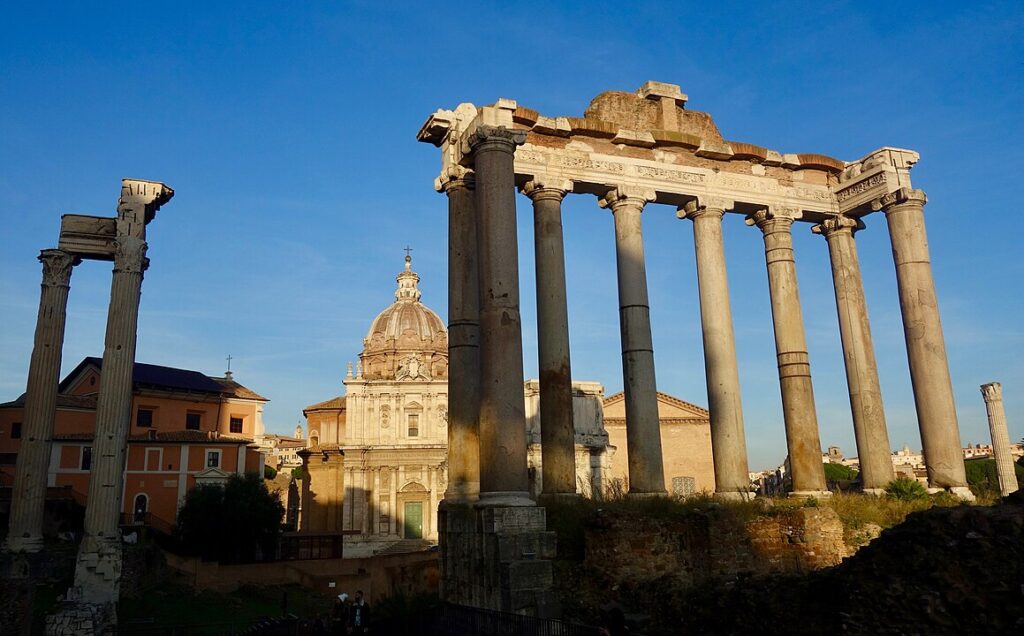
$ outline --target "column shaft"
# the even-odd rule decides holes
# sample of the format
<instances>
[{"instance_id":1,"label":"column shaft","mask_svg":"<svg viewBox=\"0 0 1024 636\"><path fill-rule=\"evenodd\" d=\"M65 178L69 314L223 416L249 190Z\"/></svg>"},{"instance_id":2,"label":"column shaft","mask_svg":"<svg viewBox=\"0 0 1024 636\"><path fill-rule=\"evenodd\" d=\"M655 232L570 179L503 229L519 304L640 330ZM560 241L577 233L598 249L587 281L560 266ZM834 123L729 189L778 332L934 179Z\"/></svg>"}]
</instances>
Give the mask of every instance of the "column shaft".
<instances>
[{"instance_id":1,"label":"column shaft","mask_svg":"<svg viewBox=\"0 0 1024 636\"><path fill-rule=\"evenodd\" d=\"M480 317L480 479L481 499L499 505L532 505L529 495L523 385L523 360L519 289L514 172L514 154L516 145L526 139L523 133L499 127L480 126L471 139L476 177L476 200L478 215L478 226Z\"/></svg>"},{"instance_id":2,"label":"column shaft","mask_svg":"<svg viewBox=\"0 0 1024 636\"><path fill-rule=\"evenodd\" d=\"M40 303L26 391L21 445L18 451L15 478L13 484L8 537L5 547L10 550L36 552L42 548L42 530L48 471L56 411L56 402L66 320L66 310L72 270L78 260L70 254L59 250L43 250L38 259L44 264Z\"/></svg>"},{"instance_id":3,"label":"column shaft","mask_svg":"<svg viewBox=\"0 0 1024 636\"><path fill-rule=\"evenodd\" d=\"M450 501L470 502L479 499L480 483L480 449L479 426L480 384L480 320L477 219L472 175L464 175L448 181L443 187L448 197L449 209L449 301L448 454L448 485L444 498Z\"/></svg>"},{"instance_id":4,"label":"column shaft","mask_svg":"<svg viewBox=\"0 0 1024 636\"><path fill-rule=\"evenodd\" d=\"M823 496L828 494L825 481L821 453L821 447L801 308L800 304L791 232L794 217L761 210L748 219L748 223L755 224L763 231L783 409L793 494Z\"/></svg>"},{"instance_id":5,"label":"column shaft","mask_svg":"<svg viewBox=\"0 0 1024 636\"><path fill-rule=\"evenodd\" d=\"M722 231L722 223L725 205L713 208L691 204L682 213L693 221L693 225L708 399L709 406L716 495L723 498L745 497L749 492L749 476L737 360Z\"/></svg>"},{"instance_id":6,"label":"column shaft","mask_svg":"<svg viewBox=\"0 0 1024 636\"><path fill-rule=\"evenodd\" d=\"M827 241L831 263L841 338L863 489L878 494L895 478L878 375L854 233L858 223L852 219L837 216L814 227L813 231L823 235Z\"/></svg>"},{"instance_id":7,"label":"column shaft","mask_svg":"<svg viewBox=\"0 0 1024 636\"><path fill-rule=\"evenodd\" d=\"M535 229L535 250L540 389L540 415L542 447L543 495L576 495L575 442L565 268L561 208L561 202L571 184L564 184L561 188L549 187L539 181L532 181L523 190L533 200Z\"/></svg>"},{"instance_id":8,"label":"column shaft","mask_svg":"<svg viewBox=\"0 0 1024 636\"><path fill-rule=\"evenodd\" d=\"M950 489L969 498L951 380L930 262L923 210L926 199L923 191L904 188L883 198L882 203L890 233L913 390L930 487Z\"/></svg>"},{"instance_id":9,"label":"column shaft","mask_svg":"<svg viewBox=\"0 0 1024 636\"><path fill-rule=\"evenodd\" d=\"M654 193L631 193L622 187L609 192L602 202L602 206L611 208L614 217L620 321L626 415L629 491L631 495L666 494L656 387L655 371L641 221L642 210L648 200L653 200Z\"/></svg>"},{"instance_id":10,"label":"column shaft","mask_svg":"<svg viewBox=\"0 0 1024 636\"><path fill-rule=\"evenodd\" d=\"M1010 442L1007 421L1003 403L1001 385L998 381L980 386L985 401L997 474L1001 495L1005 497L1019 489Z\"/></svg>"},{"instance_id":11,"label":"column shaft","mask_svg":"<svg viewBox=\"0 0 1024 636\"><path fill-rule=\"evenodd\" d=\"M122 485L133 392L132 376L135 357L138 313L147 243L141 237L119 236L117 241L96 417L96 429L93 445L93 456L84 526L85 533L80 549L74 584L82 589L83 599L92 602L109 602L117 599L119 591L120 567L120 547L119 524L121 509Z\"/></svg>"}]
</instances>

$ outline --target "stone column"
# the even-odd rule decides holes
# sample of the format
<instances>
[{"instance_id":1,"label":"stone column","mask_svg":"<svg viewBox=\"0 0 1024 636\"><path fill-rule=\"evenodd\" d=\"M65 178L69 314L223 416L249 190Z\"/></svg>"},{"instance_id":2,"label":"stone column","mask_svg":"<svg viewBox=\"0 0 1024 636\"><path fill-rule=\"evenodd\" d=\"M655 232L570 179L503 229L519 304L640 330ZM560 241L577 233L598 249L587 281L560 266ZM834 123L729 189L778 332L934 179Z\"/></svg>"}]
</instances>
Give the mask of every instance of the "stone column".
<instances>
[{"instance_id":1,"label":"stone column","mask_svg":"<svg viewBox=\"0 0 1024 636\"><path fill-rule=\"evenodd\" d=\"M469 139L476 175L477 235L478 239L480 318L480 410L479 414L481 503L492 505L534 505L529 496L523 379L522 338L519 293L514 162L515 147L525 142L525 132L494 126L480 125Z\"/></svg>"},{"instance_id":2,"label":"stone column","mask_svg":"<svg viewBox=\"0 0 1024 636\"><path fill-rule=\"evenodd\" d=\"M93 457L84 525L84 536L79 549L75 577L76 599L92 603L109 603L118 600L121 571L121 552L119 526L127 441L131 413L138 314L143 273L148 265L146 257L145 224L152 219L157 209L174 194L164 184L124 179L118 211L113 273L93 445Z\"/></svg>"},{"instance_id":3,"label":"stone column","mask_svg":"<svg viewBox=\"0 0 1024 636\"><path fill-rule=\"evenodd\" d=\"M994 456L1001 495L1005 497L1019 489L1016 476L1002 396L1001 384L996 382L981 385L981 390L986 406Z\"/></svg>"},{"instance_id":4,"label":"stone column","mask_svg":"<svg viewBox=\"0 0 1024 636\"><path fill-rule=\"evenodd\" d=\"M536 177L521 189L533 201L535 228L535 253L539 362L541 445L543 478L542 483L543 495L576 497L575 436L573 417L572 390L564 250L561 213L561 201L572 188L570 181L553 181Z\"/></svg>"},{"instance_id":5,"label":"stone column","mask_svg":"<svg viewBox=\"0 0 1024 636\"><path fill-rule=\"evenodd\" d=\"M691 219L693 223L707 387L709 405L715 482L715 497L725 499L741 499L750 496L748 465L735 343L722 231L722 221L725 211L733 206L733 201L710 199L706 201L694 201L679 210L678 217Z\"/></svg>"},{"instance_id":6,"label":"stone column","mask_svg":"<svg viewBox=\"0 0 1024 636\"><path fill-rule=\"evenodd\" d=\"M864 226L859 221L846 217L832 217L813 227L812 231L825 237L829 250L837 307L838 319L851 405L863 491L872 494L883 494L887 484L895 478L878 375L854 233Z\"/></svg>"},{"instance_id":7,"label":"stone column","mask_svg":"<svg viewBox=\"0 0 1024 636\"><path fill-rule=\"evenodd\" d=\"M479 499L480 483L480 449L479 426L480 384L480 314L476 208L474 196L474 174L463 169L459 169L440 182L440 189L447 194L449 207L448 282L449 321L448 432L448 486L443 498L449 502L471 502Z\"/></svg>"},{"instance_id":8,"label":"stone column","mask_svg":"<svg viewBox=\"0 0 1024 636\"><path fill-rule=\"evenodd\" d=\"M8 536L4 548L10 551L38 552L43 546L42 528L58 386L66 319L66 311L72 268L80 261L71 254L57 249L42 250L38 258L43 265L42 290L26 391L21 445L17 455L16 473L13 485Z\"/></svg>"},{"instance_id":9,"label":"stone column","mask_svg":"<svg viewBox=\"0 0 1024 636\"><path fill-rule=\"evenodd\" d=\"M611 208L614 218L619 302L627 435L629 495L666 495L656 388L655 372L641 222L641 215L646 203L656 197L653 191L621 186L610 190L600 202L601 207Z\"/></svg>"},{"instance_id":10,"label":"stone column","mask_svg":"<svg viewBox=\"0 0 1024 636\"><path fill-rule=\"evenodd\" d=\"M821 453L821 448L797 279L792 243L791 228L793 221L800 215L798 210L760 210L747 218L748 225L755 225L763 231L783 410L792 479L792 496L829 496L825 481Z\"/></svg>"},{"instance_id":11,"label":"stone column","mask_svg":"<svg viewBox=\"0 0 1024 636\"><path fill-rule=\"evenodd\" d=\"M924 191L902 188L882 198L881 203L887 222L891 240L912 383L930 489L947 489L966 499L973 498L967 485L953 392L931 267L923 214L926 197Z\"/></svg>"}]
</instances>

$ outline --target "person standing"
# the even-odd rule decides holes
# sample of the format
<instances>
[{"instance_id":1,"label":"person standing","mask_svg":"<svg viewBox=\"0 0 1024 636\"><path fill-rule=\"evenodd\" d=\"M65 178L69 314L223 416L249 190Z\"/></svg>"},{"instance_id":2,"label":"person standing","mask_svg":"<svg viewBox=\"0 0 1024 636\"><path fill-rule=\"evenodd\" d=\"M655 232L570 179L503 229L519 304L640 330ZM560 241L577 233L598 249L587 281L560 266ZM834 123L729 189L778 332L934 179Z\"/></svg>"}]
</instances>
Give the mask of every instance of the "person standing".
<instances>
[{"instance_id":1,"label":"person standing","mask_svg":"<svg viewBox=\"0 0 1024 636\"><path fill-rule=\"evenodd\" d=\"M370 606L365 600L362 590L357 590L355 594L355 600L350 609L350 622L353 628L352 633L357 634L363 634L368 633Z\"/></svg>"}]
</instances>

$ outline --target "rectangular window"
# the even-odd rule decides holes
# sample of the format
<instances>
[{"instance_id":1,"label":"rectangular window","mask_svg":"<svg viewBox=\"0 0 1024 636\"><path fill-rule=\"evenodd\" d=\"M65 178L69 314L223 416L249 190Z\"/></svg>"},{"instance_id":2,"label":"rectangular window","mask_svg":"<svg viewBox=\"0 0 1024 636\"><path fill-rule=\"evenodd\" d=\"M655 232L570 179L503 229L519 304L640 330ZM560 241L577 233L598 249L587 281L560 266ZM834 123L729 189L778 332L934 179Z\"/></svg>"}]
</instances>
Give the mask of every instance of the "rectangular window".
<instances>
[{"instance_id":1,"label":"rectangular window","mask_svg":"<svg viewBox=\"0 0 1024 636\"><path fill-rule=\"evenodd\" d=\"M419 426L418 422L419 416L418 414L409 414L408 417L408 437L418 437L419 433Z\"/></svg>"},{"instance_id":2,"label":"rectangular window","mask_svg":"<svg viewBox=\"0 0 1024 636\"><path fill-rule=\"evenodd\" d=\"M137 418L136 425L139 427L153 427L153 416L154 412L153 409L147 408L139 408L137 412Z\"/></svg>"},{"instance_id":3,"label":"rectangular window","mask_svg":"<svg viewBox=\"0 0 1024 636\"><path fill-rule=\"evenodd\" d=\"M207 450L207 455L206 468L220 468L221 451L217 450Z\"/></svg>"},{"instance_id":4,"label":"rectangular window","mask_svg":"<svg viewBox=\"0 0 1024 636\"><path fill-rule=\"evenodd\" d=\"M11 428L11 439L20 439L22 436L22 422L13 422Z\"/></svg>"},{"instance_id":5,"label":"rectangular window","mask_svg":"<svg viewBox=\"0 0 1024 636\"><path fill-rule=\"evenodd\" d=\"M91 469L92 450L91 446L83 446L81 453L80 470L87 471Z\"/></svg>"},{"instance_id":6,"label":"rectangular window","mask_svg":"<svg viewBox=\"0 0 1024 636\"><path fill-rule=\"evenodd\" d=\"M239 417L231 417L230 420L230 429L229 429L231 433L243 433L243 418Z\"/></svg>"},{"instance_id":7,"label":"rectangular window","mask_svg":"<svg viewBox=\"0 0 1024 636\"><path fill-rule=\"evenodd\" d=\"M201 422L201 413L191 412L186 414L186 430L199 430Z\"/></svg>"}]
</instances>

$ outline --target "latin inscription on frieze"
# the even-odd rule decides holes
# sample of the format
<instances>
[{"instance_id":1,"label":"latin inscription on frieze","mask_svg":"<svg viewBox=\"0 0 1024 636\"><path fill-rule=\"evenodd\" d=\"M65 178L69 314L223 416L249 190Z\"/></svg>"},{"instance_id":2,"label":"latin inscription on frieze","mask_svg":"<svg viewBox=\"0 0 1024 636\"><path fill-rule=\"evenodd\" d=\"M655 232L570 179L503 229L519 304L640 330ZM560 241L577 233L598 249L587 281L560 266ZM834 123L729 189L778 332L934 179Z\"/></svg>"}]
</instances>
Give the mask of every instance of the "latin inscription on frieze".
<instances>
[{"instance_id":1,"label":"latin inscription on frieze","mask_svg":"<svg viewBox=\"0 0 1024 636\"><path fill-rule=\"evenodd\" d=\"M857 183L843 190L837 191L836 196L839 202L843 202L852 197L863 193L873 188L886 182L886 175L883 171L863 181Z\"/></svg>"},{"instance_id":2,"label":"latin inscription on frieze","mask_svg":"<svg viewBox=\"0 0 1024 636\"><path fill-rule=\"evenodd\" d=\"M705 182L705 174L687 172L654 166L645 166L639 165L634 167L638 175L655 178L665 178L688 183L701 184Z\"/></svg>"},{"instance_id":3,"label":"latin inscription on frieze","mask_svg":"<svg viewBox=\"0 0 1024 636\"><path fill-rule=\"evenodd\" d=\"M560 159L560 165L567 168L572 168L586 170L597 170L621 174L625 171L623 164L601 160L593 160L585 157L563 156Z\"/></svg>"}]
</instances>

